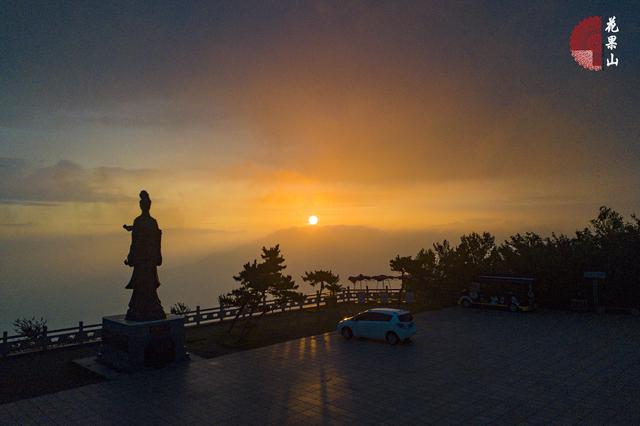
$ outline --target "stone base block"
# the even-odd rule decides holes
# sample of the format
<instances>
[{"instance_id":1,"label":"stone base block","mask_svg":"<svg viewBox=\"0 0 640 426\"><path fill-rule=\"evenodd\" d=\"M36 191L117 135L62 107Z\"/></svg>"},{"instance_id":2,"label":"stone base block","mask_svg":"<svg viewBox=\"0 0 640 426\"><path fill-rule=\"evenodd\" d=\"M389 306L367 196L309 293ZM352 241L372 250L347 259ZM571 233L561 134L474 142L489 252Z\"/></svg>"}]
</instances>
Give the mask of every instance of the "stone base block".
<instances>
[{"instance_id":1,"label":"stone base block","mask_svg":"<svg viewBox=\"0 0 640 426\"><path fill-rule=\"evenodd\" d=\"M124 320L125 315L103 316L102 329L102 343L97 357L97 361L118 371L129 372L134 372L152 368L162 367L172 363L184 361L190 359L184 346L185 340L184 317L176 315L168 315L166 319L153 321L137 322Z\"/></svg>"}]
</instances>

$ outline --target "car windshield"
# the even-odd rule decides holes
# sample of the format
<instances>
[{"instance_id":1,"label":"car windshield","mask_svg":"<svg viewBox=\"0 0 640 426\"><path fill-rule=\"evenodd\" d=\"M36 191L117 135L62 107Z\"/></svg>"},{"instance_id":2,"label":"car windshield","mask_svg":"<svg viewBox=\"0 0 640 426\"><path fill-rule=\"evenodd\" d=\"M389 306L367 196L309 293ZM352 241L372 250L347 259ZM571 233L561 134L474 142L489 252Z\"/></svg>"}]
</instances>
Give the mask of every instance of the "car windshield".
<instances>
[{"instance_id":1,"label":"car windshield","mask_svg":"<svg viewBox=\"0 0 640 426\"><path fill-rule=\"evenodd\" d=\"M411 314L410 313L406 313L398 316L400 322L409 322L413 321L413 318Z\"/></svg>"}]
</instances>

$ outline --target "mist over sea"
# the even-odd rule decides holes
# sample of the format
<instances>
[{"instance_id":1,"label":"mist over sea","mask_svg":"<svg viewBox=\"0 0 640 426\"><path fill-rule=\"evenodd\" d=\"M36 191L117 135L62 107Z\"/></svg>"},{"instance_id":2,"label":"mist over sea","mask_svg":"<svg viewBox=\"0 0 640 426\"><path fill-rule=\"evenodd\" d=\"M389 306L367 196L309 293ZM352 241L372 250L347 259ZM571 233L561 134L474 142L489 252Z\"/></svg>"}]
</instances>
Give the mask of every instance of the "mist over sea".
<instances>
[{"instance_id":1,"label":"mist over sea","mask_svg":"<svg viewBox=\"0 0 640 426\"><path fill-rule=\"evenodd\" d=\"M413 254L422 247L429 247L433 241L457 235L450 232L421 231L411 232L392 232L363 227L332 226L328 227L286 229L255 240L236 244L208 244L209 239L201 233L165 230L163 234L163 264L159 269L161 285L159 295L166 311L176 302L181 301L191 306L213 307L218 305L218 296L236 286L232 276L241 270L244 263L258 257L262 246L280 243L288 267L286 273L291 274L304 292L312 291L300 278L304 271L323 268L339 273L345 284L349 275L390 273L388 260L397 254ZM72 326L81 320L87 324L100 322L103 315L124 313L131 293L124 288L130 278L131 270L122 263L129 249L129 234L123 233L87 236L36 238L0 242L0 331L13 332L12 322L19 317L44 317L51 329Z\"/></svg>"}]
</instances>

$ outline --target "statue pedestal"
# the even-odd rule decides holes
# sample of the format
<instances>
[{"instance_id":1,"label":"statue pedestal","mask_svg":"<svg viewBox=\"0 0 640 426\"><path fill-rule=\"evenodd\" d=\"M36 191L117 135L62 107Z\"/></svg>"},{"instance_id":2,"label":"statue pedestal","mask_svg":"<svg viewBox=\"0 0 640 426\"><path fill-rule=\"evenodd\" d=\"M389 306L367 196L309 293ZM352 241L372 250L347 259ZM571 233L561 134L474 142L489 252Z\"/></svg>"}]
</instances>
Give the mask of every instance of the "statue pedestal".
<instances>
[{"instance_id":1,"label":"statue pedestal","mask_svg":"<svg viewBox=\"0 0 640 426\"><path fill-rule=\"evenodd\" d=\"M189 358L184 345L185 339L184 320L182 316L168 314L166 319L161 320L138 322L124 320L125 315L119 315L103 317L102 328L102 343L97 357L97 361L118 371L132 372L161 367L176 362L185 361Z\"/></svg>"}]
</instances>

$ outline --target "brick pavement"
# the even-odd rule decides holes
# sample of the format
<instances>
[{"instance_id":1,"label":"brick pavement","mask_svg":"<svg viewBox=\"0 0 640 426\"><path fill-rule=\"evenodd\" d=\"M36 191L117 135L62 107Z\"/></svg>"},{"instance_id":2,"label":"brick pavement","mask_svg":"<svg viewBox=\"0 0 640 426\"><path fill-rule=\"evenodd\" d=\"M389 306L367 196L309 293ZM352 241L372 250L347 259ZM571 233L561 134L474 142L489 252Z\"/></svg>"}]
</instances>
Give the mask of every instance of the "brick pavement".
<instances>
[{"instance_id":1,"label":"brick pavement","mask_svg":"<svg viewBox=\"0 0 640 426\"><path fill-rule=\"evenodd\" d=\"M393 347L384 343L358 340L345 341L336 333L329 333L146 373L7 404L0 405L0 424L44 424L48 425L93 424L203 424L490 424L640 424L640 319L635 317L546 311L525 314L471 309L452 308L415 315L419 333L412 344Z\"/></svg>"}]
</instances>

